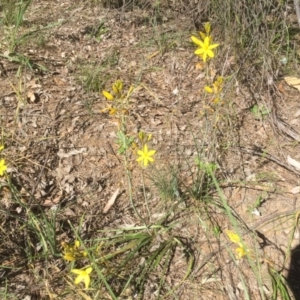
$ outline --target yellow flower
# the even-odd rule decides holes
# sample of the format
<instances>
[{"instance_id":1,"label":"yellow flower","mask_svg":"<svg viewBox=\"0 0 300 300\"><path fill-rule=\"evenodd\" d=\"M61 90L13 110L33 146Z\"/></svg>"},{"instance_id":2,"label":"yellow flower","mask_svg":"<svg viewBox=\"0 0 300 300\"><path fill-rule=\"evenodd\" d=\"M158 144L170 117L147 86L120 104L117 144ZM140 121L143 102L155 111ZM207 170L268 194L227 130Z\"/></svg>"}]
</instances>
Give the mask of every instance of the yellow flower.
<instances>
[{"instance_id":1,"label":"yellow flower","mask_svg":"<svg viewBox=\"0 0 300 300\"><path fill-rule=\"evenodd\" d=\"M147 167L149 162L153 162L155 160L151 157L157 152L154 150L152 150L148 151L148 147L146 143L143 148L143 150L138 150L138 155L140 156L137 160L137 161L142 163L145 167Z\"/></svg>"},{"instance_id":2,"label":"yellow flower","mask_svg":"<svg viewBox=\"0 0 300 300\"><path fill-rule=\"evenodd\" d=\"M117 113L117 109L113 107L110 107L109 110L109 115L115 115Z\"/></svg>"},{"instance_id":3,"label":"yellow flower","mask_svg":"<svg viewBox=\"0 0 300 300\"><path fill-rule=\"evenodd\" d=\"M220 93L222 91L222 87L224 79L222 76L218 76L216 81L213 84L213 86L215 94Z\"/></svg>"},{"instance_id":4,"label":"yellow flower","mask_svg":"<svg viewBox=\"0 0 300 300\"><path fill-rule=\"evenodd\" d=\"M208 61L207 60L207 58L212 58L215 56L213 51L211 51L220 45L218 44L210 44L211 42L211 38L208 36L207 35L204 39L204 41L202 41L193 36L191 38L194 43L200 47L194 52L197 55L201 56L204 62Z\"/></svg>"},{"instance_id":5,"label":"yellow flower","mask_svg":"<svg viewBox=\"0 0 300 300\"><path fill-rule=\"evenodd\" d=\"M223 82L224 80L222 76L218 76L217 80L210 86L205 86L204 89L207 93L214 94L217 96L211 101L216 104L220 102L220 93L222 92L223 86Z\"/></svg>"},{"instance_id":6,"label":"yellow flower","mask_svg":"<svg viewBox=\"0 0 300 300\"><path fill-rule=\"evenodd\" d=\"M114 96L110 93L104 90L103 91L102 93L103 95L107 100L112 100L110 101L114 100Z\"/></svg>"},{"instance_id":7,"label":"yellow flower","mask_svg":"<svg viewBox=\"0 0 300 300\"><path fill-rule=\"evenodd\" d=\"M2 151L4 149L4 145L1 145L0 147L0 151Z\"/></svg>"},{"instance_id":8,"label":"yellow flower","mask_svg":"<svg viewBox=\"0 0 300 300\"><path fill-rule=\"evenodd\" d=\"M80 247L80 243L77 239L74 244L75 245L71 245L67 243L63 242L62 243L62 247L64 248L63 253L63 258L68 261L74 261L77 259L79 259L87 256L87 254L86 252L79 249Z\"/></svg>"},{"instance_id":9,"label":"yellow flower","mask_svg":"<svg viewBox=\"0 0 300 300\"><path fill-rule=\"evenodd\" d=\"M84 270L80 269L72 269L71 272L77 275L78 275L75 279L74 283L77 284L78 284L83 281L85 283L85 287L87 290L90 284L90 273L91 273L93 269L90 267L89 267Z\"/></svg>"},{"instance_id":10,"label":"yellow flower","mask_svg":"<svg viewBox=\"0 0 300 300\"><path fill-rule=\"evenodd\" d=\"M70 252L65 252L63 256L64 259L68 261L75 261L76 259L74 255L74 253Z\"/></svg>"},{"instance_id":11,"label":"yellow flower","mask_svg":"<svg viewBox=\"0 0 300 300\"><path fill-rule=\"evenodd\" d=\"M249 250L245 248L245 247L241 241L240 236L232 231L228 230L227 229L226 233L231 241L239 246L235 250L237 254L237 259L241 259L242 257L247 255L248 252L249 254Z\"/></svg>"},{"instance_id":12,"label":"yellow flower","mask_svg":"<svg viewBox=\"0 0 300 300\"><path fill-rule=\"evenodd\" d=\"M217 97L212 100L212 101L214 104L218 104L220 101L220 97ZM221 102L221 104L222 104L222 103Z\"/></svg>"},{"instance_id":13,"label":"yellow flower","mask_svg":"<svg viewBox=\"0 0 300 300\"><path fill-rule=\"evenodd\" d=\"M146 141L150 141L152 138L152 134L146 134L145 132L141 131L139 132L138 133L138 137L139 139L142 143Z\"/></svg>"},{"instance_id":14,"label":"yellow flower","mask_svg":"<svg viewBox=\"0 0 300 300\"><path fill-rule=\"evenodd\" d=\"M7 165L6 167L5 161L6 160L2 159L0 161L0 177L1 175L2 177L7 169Z\"/></svg>"},{"instance_id":15,"label":"yellow flower","mask_svg":"<svg viewBox=\"0 0 300 300\"><path fill-rule=\"evenodd\" d=\"M204 87L205 91L212 94L212 93L217 94L218 94L222 91L223 87L223 83L224 79L222 76L218 76L217 80L210 86L206 86Z\"/></svg>"},{"instance_id":16,"label":"yellow flower","mask_svg":"<svg viewBox=\"0 0 300 300\"><path fill-rule=\"evenodd\" d=\"M99 111L102 113L107 113L108 111L109 115L116 115L117 111L117 110L114 106L108 105L107 106L107 107Z\"/></svg>"},{"instance_id":17,"label":"yellow flower","mask_svg":"<svg viewBox=\"0 0 300 300\"><path fill-rule=\"evenodd\" d=\"M226 230L226 233L229 238L231 242L238 244L242 241L241 240L239 236L240 235L238 235L232 231L230 230Z\"/></svg>"},{"instance_id":18,"label":"yellow flower","mask_svg":"<svg viewBox=\"0 0 300 300\"><path fill-rule=\"evenodd\" d=\"M209 86L205 86L204 88L206 92L211 93L211 94L214 93L213 89Z\"/></svg>"},{"instance_id":19,"label":"yellow flower","mask_svg":"<svg viewBox=\"0 0 300 300\"><path fill-rule=\"evenodd\" d=\"M234 250L237 252L237 258L239 259L246 255L248 251L242 246L239 247Z\"/></svg>"}]
</instances>

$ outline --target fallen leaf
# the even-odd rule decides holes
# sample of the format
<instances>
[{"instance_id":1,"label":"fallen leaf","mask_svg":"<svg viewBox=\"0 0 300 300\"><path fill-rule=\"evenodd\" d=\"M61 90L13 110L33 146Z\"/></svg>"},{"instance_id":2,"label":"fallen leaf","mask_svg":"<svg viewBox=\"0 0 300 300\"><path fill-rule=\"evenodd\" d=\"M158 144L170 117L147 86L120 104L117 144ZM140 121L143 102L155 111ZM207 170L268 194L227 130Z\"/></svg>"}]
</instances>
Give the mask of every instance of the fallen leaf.
<instances>
[{"instance_id":1,"label":"fallen leaf","mask_svg":"<svg viewBox=\"0 0 300 300\"><path fill-rule=\"evenodd\" d=\"M106 213L107 213L114 204L116 199L118 196L119 192L119 188L118 188L107 203L103 210L104 215Z\"/></svg>"},{"instance_id":2,"label":"fallen leaf","mask_svg":"<svg viewBox=\"0 0 300 300\"><path fill-rule=\"evenodd\" d=\"M29 91L27 94L27 97L30 102L33 103L37 102L37 96L33 91Z\"/></svg>"},{"instance_id":3,"label":"fallen leaf","mask_svg":"<svg viewBox=\"0 0 300 300\"><path fill-rule=\"evenodd\" d=\"M62 198L62 195L59 195L59 196L53 199L47 199L40 205L47 206L51 206L56 204L59 203Z\"/></svg>"},{"instance_id":4,"label":"fallen leaf","mask_svg":"<svg viewBox=\"0 0 300 300\"><path fill-rule=\"evenodd\" d=\"M295 168L295 169L300 170L300 162L297 161L293 159L289 156L287 156L287 160L288 164L289 164Z\"/></svg>"},{"instance_id":5,"label":"fallen leaf","mask_svg":"<svg viewBox=\"0 0 300 300\"><path fill-rule=\"evenodd\" d=\"M300 79L296 77L292 77L286 76L288 77L284 77L284 79L288 85L299 90L297 91L300 91Z\"/></svg>"},{"instance_id":6,"label":"fallen leaf","mask_svg":"<svg viewBox=\"0 0 300 300\"><path fill-rule=\"evenodd\" d=\"M33 78L35 79L33 79L26 84L27 88L34 88L32 89L37 88L41 88L41 85L36 82L38 82L37 79Z\"/></svg>"}]
</instances>

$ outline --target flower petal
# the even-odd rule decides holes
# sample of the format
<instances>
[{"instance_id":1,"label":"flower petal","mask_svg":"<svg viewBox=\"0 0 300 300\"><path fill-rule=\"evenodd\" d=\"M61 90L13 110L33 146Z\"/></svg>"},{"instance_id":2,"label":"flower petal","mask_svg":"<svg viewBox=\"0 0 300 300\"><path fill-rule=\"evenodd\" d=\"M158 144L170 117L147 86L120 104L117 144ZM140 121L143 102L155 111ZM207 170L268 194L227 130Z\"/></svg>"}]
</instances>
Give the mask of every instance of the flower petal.
<instances>
[{"instance_id":1,"label":"flower petal","mask_svg":"<svg viewBox=\"0 0 300 300\"><path fill-rule=\"evenodd\" d=\"M191 36L191 40L197 45L201 47L203 47L203 45L204 45L202 41L197 38L193 36Z\"/></svg>"},{"instance_id":2,"label":"flower petal","mask_svg":"<svg viewBox=\"0 0 300 300\"><path fill-rule=\"evenodd\" d=\"M214 49L218 47L220 45L218 44L212 44L214 45L209 45L209 49Z\"/></svg>"},{"instance_id":3,"label":"flower petal","mask_svg":"<svg viewBox=\"0 0 300 300\"><path fill-rule=\"evenodd\" d=\"M202 47L208 48L210 43L210 37L207 36L204 40L204 46Z\"/></svg>"},{"instance_id":4,"label":"flower petal","mask_svg":"<svg viewBox=\"0 0 300 300\"><path fill-rule=\"evenodd\" d=\"M211 87L207 86L204 87L204 88L206 92L211 93L213 93L213 89Z\"/></svg>"},{"instance_id":5,"label":"flower petal","mask_svg":"<svg viewBox=\"0 0 300 300\"><path fill-rule=\"evenodd\" d=\"M196 49L194 53L197 55L202 55L204 53L204 49L202 48L198 48L197 51Z\"/></svg>"},{"instance_id":6,"label":"flower petal","mask_svg":"<svg viewBox=\"0 0 300 300\"><path fill-rule=\"evenodd\" d=\"M238 244L241 241L239 235L238 235L232 231L230 230L226 230L226 233L229 238L231 242L236 243Z\"/></svg>"},{"instance_id":7,"label":"flower petal","mask_svg":"<svg viewBox=\"0 0 300 300\"><path fill-rule=\"evenodd\" d=\"M65 253L63 256L64 259L68 261L75 261L75 258L72 253Z\"/></svg>"},{"instance_id":8,"label":"flower petal","mask_svg":"<svg viewBox=\"0 0 300 300\"><path fill-rule=\"evenodd\" d=\"M76 277L74 281L75 284L79 284L82 280L84 280L85 277L82 275L80 275Z\"/></svg>"},{"instance_id":9,"label":"flower petal","mask_svg":"<svg viewBox=\"0 0 300 300\"><path fill-rule=\"evenodd\" d=\"M212 58L214 57L214 52L208 49L206 52L207 55Z\"/></svg>"},{"instance_id":10,"label":"flower petal","mask_svg":"<svg viewBox=\"0 0 300 300\"><path fill-rule=\"evenodd\" d=\"M114 98L112 94L104 90L102 93L105 98L109 100L114 100Z\"/></svg>"},{"instance_id":11,"label":"flower petal","mask_svg":"<svg viewBox=\"0 0 300 300\"><path fill-rule=\"evenodd\" d=\"M137 151L138 155L143 156L144 156L144 151L140 150Z\"/></svg>"},{"instance_id":12,"label":"flower petal","mask_svg":"<svg viewBox=\"0 0 300 300\"><path fill-rule=\"evenodd\" d=\"M71 272L78 275L80 275L85 271L78 269L72 269Z\"/></svg>"},{"instance_id":13,"label":"flower petal","mask_svg":"<svg viewBox=\"0 0 300 300\"><path fill-rule=\"evenodd\" d=\"M237 257L240 259L241 258L247 254L247 252L244 247L238 247L237 249L236 247Z\"/></svg>"},{"instance_id":14,"label":"flower petal","mask_svg":"<svg viewBox=\"0 0 300 300\"><path fill-rule=\"evenodd\" d=\"M139 162L143 160L144 158L145 157L141 156L137 158L136 161Z\"/></svg>"},{"instance_id":15,"label":"flower petal","mask_svg":"<svg viewBox=\"0 0 300 300\"><path fill-rule=\"evenodd\" d=\"M87 277L86 275L84 279L85 287L87 290L90 284L90 277L88 274Z\"/></svg>"},{"instance_id":16,"label":"flower petal","mask_svg":"<svg viewBox=\"0 0 300 300\"><path fill-rule=\"evenodd\" d=\"M151 150L148 152L148 156L153 156L156 152L156 150Z\"/></svg>"},{"instance_id":17,"label":"flower petal","mask_svg":"<svg viewBox=\"0 0 300 300\"><path fill-rule=\"evenodd\" d=\"M3 176L5 171L7 170L7 166L5 164L5 160L3 159L1 160L0 161L0 176Z\"/></svg>"}]
</instances>

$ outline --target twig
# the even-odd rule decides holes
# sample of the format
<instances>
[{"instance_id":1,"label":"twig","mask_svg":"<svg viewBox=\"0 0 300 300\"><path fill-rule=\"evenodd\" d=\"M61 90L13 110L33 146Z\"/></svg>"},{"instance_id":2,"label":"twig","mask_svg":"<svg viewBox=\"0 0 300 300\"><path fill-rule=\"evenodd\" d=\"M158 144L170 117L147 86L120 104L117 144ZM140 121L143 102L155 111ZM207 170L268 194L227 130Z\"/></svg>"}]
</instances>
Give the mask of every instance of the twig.
<instances>
[{"instance_id":1,"label":"twig","mask_svg":"<svg viewBox=\"0 0 300 300\"><path fill-rule=\"evenodd\" d=\"M294 4L296 12L298 23L300 28L300 11L299 0L294 0Z\"/></svg>"},{"instance_id":2,"label":"twig","mask_svg":"<svg viewBox=\"0 0 300 300\"><path fill-rule=\"evenodd\" d=\"M285 169L289 171L298 175L300 175L300 172L289 166L275 157L265 152L261 149L257 148L258 149L250 149L242 147L237 148L239 149L231 149L232 151L239 152L239 151L253 155L259 156L263 158L267 159L275 163Z\"/></svg>"}]
</instances>

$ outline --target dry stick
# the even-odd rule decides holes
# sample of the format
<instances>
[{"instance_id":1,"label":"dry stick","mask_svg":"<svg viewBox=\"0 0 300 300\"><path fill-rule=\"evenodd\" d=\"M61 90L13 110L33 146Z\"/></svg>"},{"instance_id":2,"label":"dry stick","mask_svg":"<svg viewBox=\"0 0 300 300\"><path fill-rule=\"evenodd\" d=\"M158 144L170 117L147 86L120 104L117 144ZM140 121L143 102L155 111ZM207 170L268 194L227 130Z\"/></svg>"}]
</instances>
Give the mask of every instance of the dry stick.
<instances>
[{"instance_id":1,"label":"dry stick","mask_svg":"<svg viewBox=\"0 0 300 300\"><path fill-rule=\"evenodd\" d=\"M294 4L296 12L298 23L300 28L300 11L299 0L294 0Z\"/></svg>"},{"instance_id":2,"label":"dry stick","mask_svg":"<svg viewBox=\"0 0 300 300\"><path fill-rule=\"evenodd\" d=\"M242 152L254 155L259 156L263 158L267 159L273 162L287 170L298 175L300 175L300 172L299 172L295 169L284 163L275 157L267 153L260 149L250 149L242 147L241 147L237 149L231 149L232 151L237 152L242 151Z\"/></svg>"}]
</instances>

